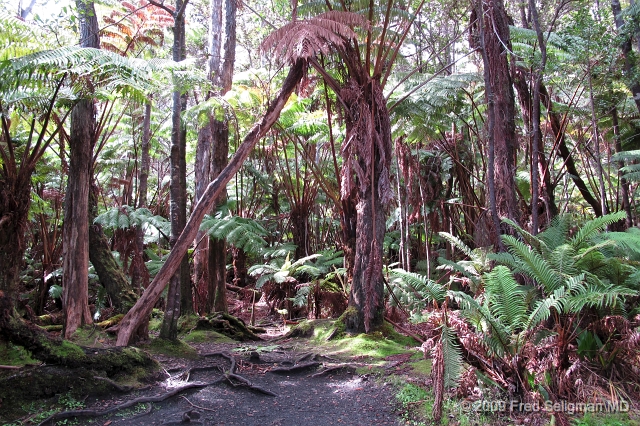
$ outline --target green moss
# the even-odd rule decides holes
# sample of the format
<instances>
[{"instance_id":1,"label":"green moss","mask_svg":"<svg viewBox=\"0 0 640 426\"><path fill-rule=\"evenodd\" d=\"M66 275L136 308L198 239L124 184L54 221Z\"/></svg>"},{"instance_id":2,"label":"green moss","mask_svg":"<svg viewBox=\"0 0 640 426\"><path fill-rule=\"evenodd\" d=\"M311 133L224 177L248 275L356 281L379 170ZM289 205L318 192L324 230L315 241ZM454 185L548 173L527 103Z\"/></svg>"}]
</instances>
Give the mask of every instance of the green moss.
<instances>
[{"instance_id":1,"label":"green moss","mask_svg":"<svg viewBox=\"0 0 640 426\"><path fill-rule=\"evenodd\" d=\"M101 347L108 346L108 342L112 342L116 339L109 335L99 327L88 325L77 330L69 341L85 347Z\"/></svg>"},{"instance_id":2,"label":"green moss","mask_svg":"<svg viewBox=\"0 0 640 426\"><path fill-rule=\"evenodd\" d=\"M183 334L187 333L196 328L199 318L200 317L194 314L185 315L181 316L178 320L178 333Z\"/></svg>"},{"instance_id":3,"label":"green moss","mask_svg":"<svg viewBox=\"0 0 640 426\"><path fill-rule=\"evenodd\" d=\"M45 339L44 344L50 347L52 354L57 357L63 358L70 363L80 362L86 358L86 355L82 348L76 344L70 341L66 340L62 340L59 345L50 341Z\"/></svg>"},{"instance_id":4,"label":"green moss","mask_svg":"<svg viewBox=\"0 0 640 426\"><path fill-rule=\"evenodd\" d=\"M194 330L182 336L182 340L187 343L236 343L236 341L224 335L213 330Z\"/></svg>"},{"instance_id":5,"label":"green moss","mask_svg":"<svg viewBox=\"0 0 640 426\"><path fill-rule=\"evenodd\" d=\"M21 346L16 345L2 341L0 341L0 364L10 366L20 366L37 364L40 362L33 359L28 351Z\"/></svg>"},{"instance_id":6,"label":"green moss","mask_svg":"<svg viewBox=\"0 0 640 426\"><path fill-rule=\"evenodd\" d=\"M640 424L640 418L633 418L629 412L623 413L586 413L580 418L574 420L573 425L576 426L635 426Z\"/></svg>"},{"instance_id":7,"label":"green moss","mask_svg":"<svg viewBox=\"0 0 640 426\"><path fill-rule=\"evenodd\" d=\"M428 359L423 359L419 361L413 362L409 364L412 370L413 375L422 376L428 376L431 374L432 366L432 360Z\"/></svg>"},{"instance_id":8,"label":"green moss","mask_svg":"<svg viewBox=\"0 0 640 426\"><path fill-rule=\"evenodd\" d=\"M198 357L197 351L192 347L185 343L179 340L175 341L157 338L151 341L148 345L140 346L143 348L153 354L161 354L170 356L194 359Z\"/></svg>"}]
</instances>

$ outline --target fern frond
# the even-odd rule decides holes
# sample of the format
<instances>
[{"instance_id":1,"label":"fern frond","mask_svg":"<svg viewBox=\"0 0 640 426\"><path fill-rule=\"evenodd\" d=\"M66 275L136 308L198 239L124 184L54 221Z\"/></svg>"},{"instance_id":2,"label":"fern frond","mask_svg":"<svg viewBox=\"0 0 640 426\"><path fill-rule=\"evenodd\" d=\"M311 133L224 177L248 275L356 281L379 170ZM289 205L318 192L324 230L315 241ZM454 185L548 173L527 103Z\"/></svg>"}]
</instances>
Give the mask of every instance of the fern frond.
<instances>
[{"instance_id":1,"label":"fern frond","mask_svg":"<svg viewBox=\"0 0 640 426\"><path fill-rule=\"evenodd\" d=\"M453 235L446 232L439 232L438 235L446 240L472 260L474 256L471 248L470 248L461 240L457 237Z\"/></svg>"},{"instance_id":2,"label":"fern frond","mask_svg":"<svg viewBox=\"0 0 640 426\"><path fill-rule=\"evenodd\" d=\"M206 232L214 238L223 239L236 247L241 249L247 253L260 254L267 244L264 238L268 233L263 226L253 219L236 216L225 216L218 215L214 216L206 216L199 229Z\"/></svg>"},{"instance_id":3,"label":"fern frond","mask_svg":"<svg viewBox=\"0 0 640 426\"><path fill-rule=\"evenodd\" d=\"M511 349L509 331L490 311L486 306L482 305L475 299L463 292L455 291L448 291L447 296L456 301L466 310L471 312L463 312L463 315L473 314L474 313L482 317L489 327L488 333L483 341L497 356L502 356L507 353L511 353Z\"/></svg>"},{"instance_id":4,"label":"fern frond","mask_svg":"<svg viewBox=\"0 0 640 426\"><path fill-rule=\"evenodd\" d=\"M510 270L504 266L496 266L492 271L484 275L485 289L487 293L490 305L490 309L502 324L506 325L512 333L523 326L527 308L525 300L526 289L515 281Z\"/></svg>"},{"instance_id":5,"label":"fern frond","mask_svg":"<svg viewBox=\"0 0 640 426\"><path fill-rule=\"evenodd\" d=\"M462 352L457 342L455 331L446 325L444 323L441 327L441 332L440 343L442 346L442 360L444 364L444 384L445 388L449 388L456 387L460 379L463 368Z\"/></svg>"},{"instance_id":6,"label":"fern frond","mask_svg":"<svg viewBox=\"0 0 640 426\"><path fill-rule=\"evenodd\" d=\"M361 15L356 13L333 10L304 20L291 22L271 33L261 44L261 51L276 50L280 56L288 60L294 60L300 58L311 58L320 53L328 54L334 46L340 46L352 40L356 39L357 35L351 27L358 26L367 26L367 20Z\"/></svg>"},{"instance_id":7,"label":"fern frond","mask_svg":"<svg viewBox=\"0 0 640 426\"><path fill-rule=\"evenodd\" d=\"M574 248L577 249L581 248L584 244L588 243L590 239L610 225L624 219L627 215L623 210L618 212L609 214L593 219L582 226L576 234L570 241Z\"/></svg>"},{"instance_id":8,"label":"fern frond","mask_svg":"<svg viewBox=\"0 0 640 426\"><path fill-rule=\"evenodd\" d=\"M402 269L398 268L390 271L391 284L394 286L401 286L405 292L409 292L416 296L421 297L423 302L434 301L440 303L444 300L446 293L446 288L423 275L415 273L408 272Z\"/></svg>"},{"instance_id":9,"label":"fern frond","mask_svg":"<svg viewBox=\"0 0 640 426\"><path fill-rule=\"evenodd\" d=\"M512 236L503 234L502 239L507 246L509 251L517 259L520 264L522 269L532 278L538 282L549 293L553 291L562 285L562 278L557 272L552 269L546 260L542 258L539 254L523 243Z\"/></svg>"}]
</instances>

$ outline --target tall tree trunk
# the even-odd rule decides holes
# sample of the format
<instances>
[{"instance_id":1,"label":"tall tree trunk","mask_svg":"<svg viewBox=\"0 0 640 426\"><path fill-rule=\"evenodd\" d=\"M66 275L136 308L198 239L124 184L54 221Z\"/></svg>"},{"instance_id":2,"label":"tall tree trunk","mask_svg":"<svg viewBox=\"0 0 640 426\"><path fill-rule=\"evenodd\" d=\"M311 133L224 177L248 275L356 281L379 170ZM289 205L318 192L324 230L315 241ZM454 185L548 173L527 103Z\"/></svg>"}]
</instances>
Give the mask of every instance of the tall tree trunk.
<instances>
[{"instance_id":1,"label":"tall tree trunk","mask_svg":"<svg viewBox=\"0 0 640 426\"><path fill-rule=\"evenodd\" d=\"M226 242L221 239L209 239L209 292L211 296L209 302L215 312L229 312L226 298L226 257L227 251ZM221 88L220 95L226 94L231 88L235 61L236 39L236 0L225 0L225 27L224 60L219 72L220 78L218 82ZM228 122L213 119L212 124L213 147L212 152L211 179L215 179L227 165L229 148L229 131ZM227 195L225 187L216 202L216 208L226 202Z\"/></svg>"},{"instance_id":2,"label":"tall tree trunk","mask_svg":"<svg viewBox=\"0 0 640 426\"><path fill-rule=\"evenodd\" d=\"M346 114L347 139L351 142L343 151L345 159L342 172L342 196L351 195L355 189L357 196L356 204L355 247L354 267L349 300L350 313L345 317L346 330L350 332L369 332L381 326L383 321L384 301L383 295L384 285L382 270L383 244L386 219L384 207L392 198L389 176L392 148L389 115L379 81L368 77L368 70L363 68L361 74L350 77L340 94L351 112Z\"/></svg>"},{"instance_id":3,"label":"tall tree trunk","mask_svg":"<svg viewBox=\"0 0 640 426\"><path fill-rule=\"evenodd\" d=\"M140 325L146 322L153 307L162 293L169 279L179 267L181 260L194 240L202 220L226 185L241 167L255 145L268 131L277 120L282 109L302 77L306 63L302 60L298 60L292 66L277 97L270 103L269 107L260 121L254 125L236 151L234 156L229 163L214 181L209 184L202 197L195 207L183 232L178 239L164 264L144 293L133 308L128 312L120 323L117 341L117 346L125 346L129 344Z\"/></svg>"},{"instance_id":4,"label":"tall tree trunk","mask_svg":"<svg viewBox=\"0 0 640 426\"><path fill-rule=\"evenodd\" d=\"M622 206L626 214L626 229L633 227L633 216L631 210L629 195L629 183L622 175L621 169L624 167L624 161L619 161L618 164L619 169L618 172L618 176L620 183L621 190ZM614 107L611 112L612 120L612 124L615 142L614 146L616 154L622 152L621 137L620 132L617 108Z\"/></svg>"},{"instance_id":5,"label":"tall tree trunk","mask_svg":"<svg viewBox=\"0 0 640 426\"><path fill-rule=\"evenodd\" d=\"M555 186L551 180L551 176L547 159L544 152L544 143L540 137L538 149L539 154L537 167L541 178L540 185L540 192L545 205L546 218L547 223L553 218L558 215L558 208L555 199ZM531 133L531 121L533 101L527 82L526 71L517 66L513 79L521 108L524 122L528 128L527 133Z\"/></svg>"},{"instance_id":6,"label":"tall tree trunk","mask_svg":"<svg viewBox=\"0 0 640 426\"><path fill-rule=\"evenodd\" d=\"M137 197L138 201L137 208L146 208L148 203L147 199L148 183L148 179L150 167L150 142L151 134L150 129L152 106L151 101L145 103L142 134L141 145L141 150L138 183L138 192ZM131 286L138 296L141 288L145 288L149 283L149 274L144 262L144 230L141 228L136 228L135 252L133 270L131 281Z\"/></svg>"},{"instance_id":7,"label":"tall tree trunk","mask_svg":"<svg viewBox=\"0 0 640 426\"><path fill-rule=\"evenodd\" d=\"M186 142L184 136L184 128L181 121L181 113L186 107L186 95L181 95L180 91L173 91L171 147L170 152L171 173L170 192L171 198L170 207L171 227L170 246L173 248L186 223L186 170L185 164ZM185 287L184 282L189 279L189 271L188 258L185 254L181 260L180 267L171 278L167 295L165 312L160 332L160 337L166 339L173 340L177 339L177 322L183 308L187 308L181 301L188 296L190 304L190 286ZM176 0L176 4L174 16L174 29L173 60L179 62L185 58L185 24L183 0Z\"/></svg>"},{"instance_id":8,"label":"tall tree trunk","mask_svg":"<svg viewBox=\"0 0 640 426\"><path fill-rule=\"evenodd\" d=\"M532 129L533 133L532 148L531 171L531 185L532 189L531 208L531 231L533 235L537 235L539 227L539 213L538 208L539 186L539 175L538 170L539 160L542 143L542 133L540 127L541 114L540 101L540 90L547 60L546 43L540 26L536 4L534 0L529 0L529 6L531 17L536 33L541 54L541 62L539 68L534 75L533 101L532 110Z\"/></svg>"},{"instance_id":9,"label":"tall tree trunk","mask_svg":"<svg viewBox=\"0 0 640 426\"><path fill-rule=\"evenodd\" d=\"M494 153L489 165L489 186L495 188L495 197L490 193L489 200L490 204L495 203L495 208L491 205L492 216L499 216L492 219L495 228L493 243L501 247L499 219L503 217L519 222L520 215L517 207L515 185L516 155L517 142L515 132L515 108L513 88L508 61L508 53L511 49L508 20L504 7L503 0L480 1L471 17L478 20L472 27L472 45L481 49L484 63L485 87L489 108L491 134L489 135L490 149Z\"/></svg>"},{"instance_id":10,"label":"tall tree trunk","mask_svg":"<svg viewBox=\"0 0 640 426\"><path fill-rule=\"evenodd\" d=\"M81 99L71 112L71 130L69 144L70 155L68 183L65 199L65 212L63 242L63 285L64 337L68 338L81 326L92 321L91 314L88 305L89 221L88 205L91 177L92 153L96 134L95 107L93 99ZM80 23L80 46L85 47L99 48L98 24L93 1L77 0L76 4Z\"/></svg>"},{"instance_id":11,"label":"tall tree trunk","mask_svg":"<svg viewBox=\"0 0 640 426\"><path fill-rule=\"evenodd\" d=\"M211 238L208 245L209 263L209 298L208 303L210 308L217 312L228 312L228 306L226 298L226 270L227 248L226 241L222 239ZM217 120L213 120L211 124L213 137L213 151L211 171L211 176L212 180L216 178L228 163L229 137L228 123ZM216 201L214 209L226 202L227 194L226 188L224 188ZM225 91L229 89L222 89Z\"/></svg>"}]
</instances>

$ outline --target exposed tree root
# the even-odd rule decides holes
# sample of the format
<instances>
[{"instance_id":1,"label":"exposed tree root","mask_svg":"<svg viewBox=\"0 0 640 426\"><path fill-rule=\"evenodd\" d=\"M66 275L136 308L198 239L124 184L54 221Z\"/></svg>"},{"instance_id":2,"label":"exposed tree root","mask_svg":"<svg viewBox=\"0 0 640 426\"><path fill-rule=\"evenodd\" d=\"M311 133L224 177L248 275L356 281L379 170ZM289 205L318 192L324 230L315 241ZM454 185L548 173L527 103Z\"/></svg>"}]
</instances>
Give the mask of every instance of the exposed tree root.
<instances>
[{"instance_id":1,"label":"exposed tree root","mask_svg":"<svg viewBox=\"0 0 640 426\"><path fill-rule=\"evenodd\" d=\"M202 355L204 357L210 357L219 356L225 358L230 361L230 366L229 370L223 371L224 378L234 387L241 385L248 387L248 388L270 396L277 396L277 394L253 384L247 379L237 374L236 371L237 366L235 358L227 352L215 352ZM237 382L241 383L235 383L234 379Z\"/></svg>"},{"instance_id":2,"label":"exposed tree root","mask_svg":"<svg viewBox=\"0 0 640 426\"><path fill-rule=\"evenodd\" d=\"M306 362L287 367L277 367L270 370L270 372L280 374L293 372L297 372L313 368L322 364L317 361L310 361Z\"/></svg>"},{"instance_id":3,"label":"exposed tree root","mask_svg":"<svg viewBox=\"0 0 640 426\"><path fill-rule=\"evenodd\" d=\"M345 369L355 371L356 367L352 365L344 364L342 365L338 365L325 368L325 369L318 372L310 375L309 377L310 377L314 378L323 376L332 372L333 372Z\"/></svg>"},{"instance_id":4,"label":"exposed tree root","mask_svg":"<svg viewBox=\"0 0 640 426\"><path fill-rule=\"evenodd\" d=\"M65 411L54 414L47 418L38 425L42 426L51 424L55 421L73 417L98 417L102 416L143 403L154 403L161 402L188 389L199 388L205 387L211 385L208 383L194 382L174 389L162 395L139 397L121 404L102 410L91 410L89 409Z\"/></svg>"}]
</instances>

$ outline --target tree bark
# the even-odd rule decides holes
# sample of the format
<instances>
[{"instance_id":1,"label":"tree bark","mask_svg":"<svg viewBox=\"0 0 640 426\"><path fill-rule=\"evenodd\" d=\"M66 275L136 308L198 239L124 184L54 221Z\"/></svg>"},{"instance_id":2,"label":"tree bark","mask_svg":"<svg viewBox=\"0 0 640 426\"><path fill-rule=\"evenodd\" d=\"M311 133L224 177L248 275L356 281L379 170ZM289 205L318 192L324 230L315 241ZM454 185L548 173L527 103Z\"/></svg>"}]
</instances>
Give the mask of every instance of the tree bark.
<instances>
[{"instance_id":1,"label":"tree bark","mask_svg":"<svg viewBox=\"0 0 640 426\"><path fill-rule=\"evenodd\" d=\"M489 166L494 178L489 177L490 187L492 183L495 190L495 197L490 193L489 202L495 204L495 208L491 208L493 219L494 227L498 225L494 233L494 245L502 246L498 235L501 233L500 218L506 217L518 223L521 218L517 207L515 185L516 157L517 142L515 132L515 106L513 88L508 61L508 53L511 49L508 21L503 0L491 0L486 2L481 1L477 13L474 8L472 19L477 18L477 22L472 27L472 46L481 48L485 70L485 88L492 121L490 140L490 151L493 147L494 158L490 160ZM507 232L506 228L501 231Z\"/></svg>"},{"instance_id":2,"label":"tree bark","mask_svg":"<svg viewBox=\"0 0 640 426\"><path fill-rule=\"evenodd\" d=\"M171 178L170 187L170 212L171 226L170 247L174 246L186 223L186 169L185 165L186 145L185 134L181 119L181 114L186 108L186 95L181 95L180 91L173 91L172 126L170 157ZM160 330L160 337L166 339L173 340L177 339L177 322L182 309L187 309L191 301L188 258L186 254L181 261L180 267L170 280L162 326ZM183 5L183 0L176 0L174 19L174 29L173 60L179 62L185 58L185 21Z\"/></svg>"},{"instance_id":3,"label":"tree bark","mask_svg":"<svg viewBox=\"0 0 640 426\"><path fill-rule=\"evenodd\" d=\"M368 77L368 70L361 69L362 73L358 75L356 67L352 67L353 75L342 90L340 94L351 113L346 114L347 139L350 143L343 151L345 158L342 174L342 196L350 195L355 188L357 196L355 232L356 236L353 275L349 300L350 313L344 318L347 332L370 332L383 324L384 299L383 295L384 285L382 270L383 244L386 219L384 207L392 198L391 188L388 175L392 153L392 147L389 115L379 81Z\"/></svg>"},{"instance_id":4,"label":"tree bark","mask_svg":"<svg viewBox=\"0 0 640 426\"><path fill-rule=\"evenodd\" d=\"M69 166L68 184L65 199L65 214L63 232L63 283L64 337L69 338L80 326L93 320L88 306L89 221L89 192L92 170L92 154L96 134L95 107L93 99L81 99L71 112L71 130L69 142L70 157ZM76 5L78 11L80 24L80 46L85 47L99 48L98 24L93 1L77 0Z\"/></svg>"},{"instance_id":5,"label":"tree bark","mask_svg":"<svg viewBox=\"0 0 640 426\"><path fill-rule=\"evenodd\" d=\"M117 346L125 346L129 344L136 330L147 318L156 302L162 293L168 280L178 268L181 260L194 238L205 215L210 209L213 203L229 181L240 168L257 142L262 138L277 120L281 111L289 97L302 77L306 62L299 60L292 65L280 91L278 95L270 104L262 119L254 125L241 144L230 162L215 180L208 185L202 197L195 207L183 232L177 240L165 263L137 303L125 316L120 324L117 341Z\"/></svg>"}]
</instances>

